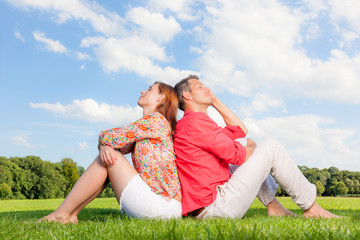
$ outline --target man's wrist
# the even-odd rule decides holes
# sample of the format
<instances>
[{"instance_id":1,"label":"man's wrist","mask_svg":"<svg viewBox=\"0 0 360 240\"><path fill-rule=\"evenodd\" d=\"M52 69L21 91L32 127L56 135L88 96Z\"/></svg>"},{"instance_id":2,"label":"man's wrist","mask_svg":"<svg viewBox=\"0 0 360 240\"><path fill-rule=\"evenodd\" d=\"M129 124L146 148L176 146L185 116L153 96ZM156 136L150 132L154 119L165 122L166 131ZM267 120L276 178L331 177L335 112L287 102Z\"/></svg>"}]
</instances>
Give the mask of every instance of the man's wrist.
<instances>
[{"instance_id":1,"label":"man's wrist","mask_svg":"<svg viewBox=\"0 0 360 240\"><path fill-rule=\"evenodd\" d=\"M216 97L214 97L212 101L212 106L216 108L216 109L221 105L221 101Z\"/></svg>"}]
</instances>

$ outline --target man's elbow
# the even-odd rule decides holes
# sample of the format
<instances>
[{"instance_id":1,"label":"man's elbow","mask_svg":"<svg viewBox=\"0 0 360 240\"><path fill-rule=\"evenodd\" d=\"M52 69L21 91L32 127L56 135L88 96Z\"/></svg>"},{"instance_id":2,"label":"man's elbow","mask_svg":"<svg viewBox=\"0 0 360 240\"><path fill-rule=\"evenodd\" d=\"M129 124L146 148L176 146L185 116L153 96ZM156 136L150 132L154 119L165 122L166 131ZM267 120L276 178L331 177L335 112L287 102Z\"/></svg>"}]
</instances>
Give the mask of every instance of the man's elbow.
<instances>
[{"instance_id":1,"label":"man's elbow","mask_svg":"<svg viewBox=\"0 0 360 240\"><path fill-rule=\"evenodd\" d=\"M244 126L238 126L241 128L245 135L249 134L248 133L248 129Z\"/></svg>"}]
</instances>

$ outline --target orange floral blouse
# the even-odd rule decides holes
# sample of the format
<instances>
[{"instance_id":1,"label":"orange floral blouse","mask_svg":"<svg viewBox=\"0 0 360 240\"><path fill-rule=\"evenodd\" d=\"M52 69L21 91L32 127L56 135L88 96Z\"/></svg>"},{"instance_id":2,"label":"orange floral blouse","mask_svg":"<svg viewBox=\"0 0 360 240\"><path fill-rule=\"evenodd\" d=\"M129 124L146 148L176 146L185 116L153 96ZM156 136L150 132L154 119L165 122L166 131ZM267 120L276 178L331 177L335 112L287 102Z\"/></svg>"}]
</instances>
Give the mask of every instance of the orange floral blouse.
<instances>
[{"instance_id":1,"label":"orange floral blouse","mask_svg":"<svg viewBox=\"0 0 360 240\"><path fill-rule=\"evenodd\" d=\"M117 128L110 129L102 131L99 136L99 140L100 144L107 145L119 151L124 155L132 152L132 159L134 167L139 173L143 180L149 185L153 192L160 194L167 199L172 198L176 196L181 198L181 191L176 162L175 161L175 153L173 147L173 142L171 134L171 126L165 117L158 112L154 112L129 125Z\"/></svg>"}]
</instances>

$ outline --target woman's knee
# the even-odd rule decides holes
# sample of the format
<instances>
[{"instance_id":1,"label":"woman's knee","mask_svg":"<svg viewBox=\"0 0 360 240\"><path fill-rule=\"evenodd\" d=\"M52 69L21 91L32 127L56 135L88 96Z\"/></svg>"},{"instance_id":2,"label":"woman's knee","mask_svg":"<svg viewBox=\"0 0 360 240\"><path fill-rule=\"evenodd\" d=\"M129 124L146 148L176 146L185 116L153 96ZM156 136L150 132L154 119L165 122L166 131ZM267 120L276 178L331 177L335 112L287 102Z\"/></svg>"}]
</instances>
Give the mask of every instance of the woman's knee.
<instances>
[{"instance_id":1,"label":"woman's knee","mask_svg":"<svg viewBox=\"0 0 360 240\"><path fill-rule=\"evenodd\" d=\"M116 150L115 149L114 153L117 158L121 158L119 157L124 158L126 158L124 156L120 151Z\"/></svg>"}]
</instances>

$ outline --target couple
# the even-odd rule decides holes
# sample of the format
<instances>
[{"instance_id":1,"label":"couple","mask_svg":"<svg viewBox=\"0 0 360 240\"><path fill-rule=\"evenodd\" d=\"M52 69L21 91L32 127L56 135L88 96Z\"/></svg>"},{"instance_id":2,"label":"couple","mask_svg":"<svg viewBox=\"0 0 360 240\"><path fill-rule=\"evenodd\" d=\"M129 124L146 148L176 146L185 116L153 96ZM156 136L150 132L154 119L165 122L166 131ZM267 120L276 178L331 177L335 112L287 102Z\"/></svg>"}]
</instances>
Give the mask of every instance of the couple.
<instances>
[{"instance_id":1,"label":"couple","mask_svg":"<svg viewBox=\"0 0 360 240\"><path fill-rule=\"evenodd\" d=\"M245 137L247 130L242 121L207 88L201 83L196 75L191 75L176 84L175 89L164 83L156 82L146 90L142 92L137 104L143 108L143 118L127 126L102 131L99 137L99 154L79 179L61 205L54 212L39 220L77 223L77 213L98 196L110 181L121 209L130 217L145 218L178 218L183 215L197 218L224 217L241 218L250 207L257 195L267 208L269 216L285 216L294 214L282 206L275 198L277 187L276 179L292 198L295 203L304 210L304 217L315 217L332 218L336 216L322 208L315 202L316 187L308 182L280 144L273 140L267 140L258 145L248 139L246 147L234 140ZM224 128L219 127L207 115L207 108L211 105L216 108L228 125ZM184 111L184 117L176 124L177 106ZM132 153L133 167L123 155Z\"/></svg>"}]
</instances>

